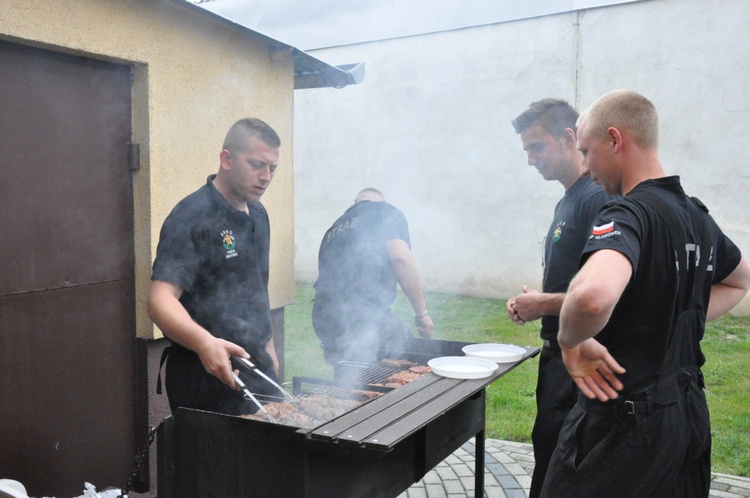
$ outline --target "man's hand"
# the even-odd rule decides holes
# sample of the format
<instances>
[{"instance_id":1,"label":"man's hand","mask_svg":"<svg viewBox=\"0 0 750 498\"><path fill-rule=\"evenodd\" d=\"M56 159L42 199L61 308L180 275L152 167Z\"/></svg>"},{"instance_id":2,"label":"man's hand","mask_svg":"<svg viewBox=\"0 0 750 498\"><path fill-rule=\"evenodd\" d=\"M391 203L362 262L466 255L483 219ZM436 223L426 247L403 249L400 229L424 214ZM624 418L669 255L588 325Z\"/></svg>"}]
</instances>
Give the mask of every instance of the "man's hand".
<instances>
[{"instance_id":1,"label":"man's hand","mask_svg":"<svg viewBox=\"0 0 750 498\"><path fill-rule=\"evenodd\" d=\"M562 356L566 368L580 390L590 399L598 398L602 402L618 398L618 391L622 390L624 386L615 374L625 374L625 369L611 356L606 348L593 338L589 338L574 347L567 347L561 344Z\"/></svg>"},{"instance_id":2,"label":"man's hand","mask_svg":"<svg viewBox=\"0 0 750 498\"><path fill-rule=\"evenodd\" d=\"M225 340L210 336L196 351L206 372L214 376L231 388L235 390L240 390L232 377L232 367L230 357L233 355L249 359L249 354L240 346ZM234 370L235 375L239 373L239 370Z\"/></svg>"},{"instance_id":3,"label":"man's hand","mask_svg":"<svg viewBox=\"0 0 750 498\"><path fill-rule=\"evenodd\" d=\"M558 315L564 294L558 294L542 293L526 286L522 286L523 293L519 294L507 301L506 308L508 316L515 324L522 325L527 322L537 320L543 315Z\"/></svg>"},{"instance_id":4,"label":"man's hand","mask_svg":"<svg viewBox=\"0 0 750 498\"><path fill-rule=\"evenodd\" d=\"M520 318L515 308L516 296L508 300L506 304L506 310L508 318L514 323L518 325L523 325L527 322Z\"/></svg>"},{"instance_id":5,"label":"man's hand","mask_svg":"<svg viewBox=\"0 0 750 498\"><path fill-rule=\"evenodd\" d=\"M215 337L207 330L196 323L191 317L179 300L183 292L182 288L170 282L154 280L151 284L147 305L148 315L168 338L197 354L206 372L214 376L233 389L239 390L231 375L232 371L230 356L234 355L250 359L248 353L241 347L233 343Z\"/></svg>"},{"instance_id":6,"label":"man's hand","mask_svg":"<svg viewBox=\"0 0 750 498\"><path fill-rule=\"evenodd\" d=\"M415 317L415 323L417 326L419 333L421 337L427 339L432 337L433 333L434 325L430 315L426 315L422 316Z\"/></svg>"},{"instance_id":7,"label":"man's hand","mask_svg":"<svg viewBox=\"0 0 750 498\"><path fill-rule=\"evenodd\" d=\"M519 317L526 322L537 320L542 316L541 303L542 293L526 286L522 286L523 293L515 297L514 308Z\"/></svg>"}]
</instances>

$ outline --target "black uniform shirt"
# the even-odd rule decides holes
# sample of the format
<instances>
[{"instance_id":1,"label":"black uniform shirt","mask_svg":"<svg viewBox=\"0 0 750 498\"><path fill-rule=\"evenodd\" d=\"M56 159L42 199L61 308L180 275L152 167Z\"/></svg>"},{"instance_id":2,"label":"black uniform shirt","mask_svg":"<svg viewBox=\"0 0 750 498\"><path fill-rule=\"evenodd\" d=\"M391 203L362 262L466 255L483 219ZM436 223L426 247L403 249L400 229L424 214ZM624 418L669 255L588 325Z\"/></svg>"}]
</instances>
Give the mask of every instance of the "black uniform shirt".
<instances>
[{"instance_id":1,"label":"black uniform shirt","mask_svg":"<svg viewBox=\"0 0 750 498\"><path fill-rule=\"evenodd\" d=\"M349 208L325 233L319 251L319 276L315 284L316 299L326 299L333 302L342 301L353 302L359 305L371 305L379 307L389 307L395 299L397 290L397 280L391 267L386 245L389 240L400 239L410 243L407 221L402 212L386 202L360 201Z\"/></svg>"},{"instance_id":2,"label":"black uniform shirt","mask_svg":"<svg viewBox=\"0 0 750 498\"><path fill-rule=\"evenodd\" d=\"M545 240L543 293L563 293L567 291L569 283L578 270L582 250L585 244L596 216L602 206L614 198L604 192L601 187L586 177L581 177L566 191L564 196L556 205L554 219ZM559 327L559 317L555 315L546 315L541 318L541 339L555 341Z\"/></svg>"},{"instance_id":3,"label":"black uniform shirt","mask_svg":"<svg viewBox=\"0 0 750 498\"><path fill-rule=\"evenodd\" d=\"M264 348L271 337L270 313L267 287L268 281L270 232L267 213L260 203L249 203L250 215L233 208L212 184L213 174L204 186L178 203L163 224L151 278L176 284L184 290L180 301L194 320L217 337L234 342L246 348Z\"/></svg>"},{"instance_id":4,"label":"black uniform shirt","mask_svg":"<svg viewBox=\"0 0 750 498\"><path fill-rule=\"evenodd\" d=\"M621 378L627 390L639 389L654 381L666 351L667 339L676 317L676 301L679 282L676 256L667 229L653 208L633 199L629 194L605 206L596 220L582 257L582 264L595 250L610 249L619 252L628 258L633 268L633 275L616 306L608 323L596 337L627 371ZM734 243L724 235L714 221L708 216L710 240L703 240L700 208L685 195L677 176L644 181L631 191L648 190L663 198L676 212L687 244L698 244L701 259L710 257L708 271L698 301L698 312L704 317L708 304L711 286L725 279L740 263L741 253ZM685 248L679 249L681 261L695 261L697 251L686 252ZM695 265L691 264L687 270L695 276ZM703 358L698 343L695 357Z\"/></svg>"}]
</instances>

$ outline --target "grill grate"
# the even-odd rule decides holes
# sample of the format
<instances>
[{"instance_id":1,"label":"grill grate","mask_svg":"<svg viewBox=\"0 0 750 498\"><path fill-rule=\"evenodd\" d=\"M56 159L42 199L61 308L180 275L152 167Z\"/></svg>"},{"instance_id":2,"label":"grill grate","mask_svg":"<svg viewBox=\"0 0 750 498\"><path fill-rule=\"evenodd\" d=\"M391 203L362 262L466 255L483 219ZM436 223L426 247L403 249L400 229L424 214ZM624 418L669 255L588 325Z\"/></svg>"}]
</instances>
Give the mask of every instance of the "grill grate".
<instances>
[{"instance_id":1,"label":"grill grate","mask_svg":"<svg viewBox=\"0 0 750 498\"><path fill-rule=\"evenodd\" d=\"M378 384L383 383L386 378L403 370L402 369L379 363L378 364L347 361L338 362L339 370L345 372L337 380L345 383L368 384Z\"/></svg>"},{"instance_id":2,"label":"grill grate","mask_svg":"<svg viewBox=\"0 0 750 498\"><path fill-rule=\"evenodd\" d=\"M345 367L345 375L335 380L331 380L309 377L293 377L292 392L295 396L308 396L314 394L323 394L342 399L358 399L365 400L371 397L363 396L360 391L387 393L393 390L393 388L383 386L384 380L388 377L404 369L382 364L344 361L338 364ZM280 403L286 400L282 397L253 393L262 403Z\"/></svg>"},{"instance_id":3,"label":"grill grate","mask_svg":"<svg viewBox=\"0 0 750 498\"><path fill-rule=\"evenodd\" d=\"M353 382L346 382L307 377L294 377L293 382L293 393L298 396L305 396L313 394L324 394L343 399L362 399L361 391L387 393L394 389L386 387L375 385Z\"/></svg>"}]
</instances>

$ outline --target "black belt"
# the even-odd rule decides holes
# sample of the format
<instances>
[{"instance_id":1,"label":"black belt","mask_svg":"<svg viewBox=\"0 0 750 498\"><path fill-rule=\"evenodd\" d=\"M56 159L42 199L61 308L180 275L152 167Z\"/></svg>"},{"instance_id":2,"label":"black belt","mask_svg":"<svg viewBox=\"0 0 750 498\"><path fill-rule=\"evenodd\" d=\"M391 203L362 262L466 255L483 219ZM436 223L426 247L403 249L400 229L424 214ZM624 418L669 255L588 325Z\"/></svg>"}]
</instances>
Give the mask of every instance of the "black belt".
<instances>
[{"instance_id":1,"label":"black belt","mask_svg":"<svg viewBox=\"0 0 750 498\"><path fill-rule=\"evenodd\" d=\"M645 414L657 412L679 403L679 400L675 400L665 403L661 403L645 401L637 401L624 399L626 400L619 401L618 406L618 411L623 414L631 415L640 414Z\"/></svg>"},{"instance_id":2,"label":"black belt","mask_svg":"<svg viewBox=\"0 0 750 498\"><path fill-rule=\"evenodd\" d=\"M689 385L692 380L692 376L688 371L684 371L679 374L669 377L658 382L646 390L634 393L624 393L617 401L618 412L624 414L631 415L657 412L679 403L684 399Z\"/></svg>"}]
</instances>

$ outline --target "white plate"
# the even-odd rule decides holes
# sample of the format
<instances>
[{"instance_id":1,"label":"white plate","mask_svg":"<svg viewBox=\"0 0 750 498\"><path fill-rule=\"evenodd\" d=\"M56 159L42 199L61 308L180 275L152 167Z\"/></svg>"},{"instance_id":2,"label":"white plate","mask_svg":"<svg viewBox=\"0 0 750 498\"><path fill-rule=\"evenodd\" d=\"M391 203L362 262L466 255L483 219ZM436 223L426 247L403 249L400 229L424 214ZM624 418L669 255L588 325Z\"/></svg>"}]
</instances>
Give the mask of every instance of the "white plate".
<instances>
[{"instance_id":1,"label":"white plate","mask_svg":"<svg viewBox=\"0 0 750 498\"><path fill-rule=\"evenodd\" d=\"M472 357L462 357L453 356L449 357L440 357L427 361L433 372L444 377L463 379L476 379L490 376L498 367L496 363L485 359Z\"/></svg>"},{"instance_id":2,"label":"white plate","mask_svg":"<svg viewBox=\"0 0 750 498\"><path fill-rule=\"evenodd\" d=\"M25 487L20 482L8 479L0 479L0 496L4 497L15 498L28 498Z\"/></svg>"},{"instance_id":3,"label":"white plate","mask_svg":"<svg viewBox=\"0 0 750 498\"><path fill-rule=\"evenodd\" d=\"M486 359L498 363L508 363L518 361L522 359L526 353L526 350L517 346L506 344L485 343L487 344L476 344L464 346L462 350L468 357L476 357Z\"/></svg>"}]
</instances>

